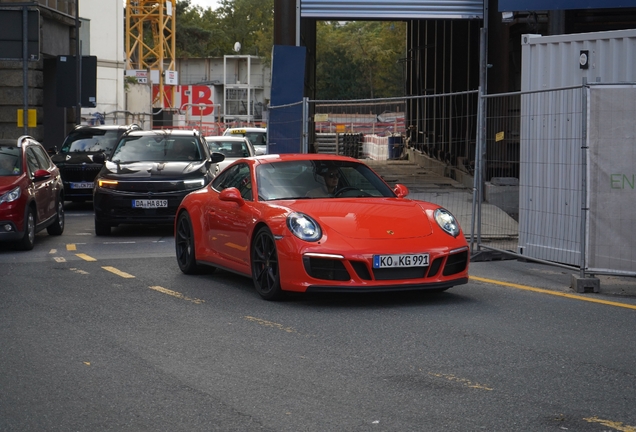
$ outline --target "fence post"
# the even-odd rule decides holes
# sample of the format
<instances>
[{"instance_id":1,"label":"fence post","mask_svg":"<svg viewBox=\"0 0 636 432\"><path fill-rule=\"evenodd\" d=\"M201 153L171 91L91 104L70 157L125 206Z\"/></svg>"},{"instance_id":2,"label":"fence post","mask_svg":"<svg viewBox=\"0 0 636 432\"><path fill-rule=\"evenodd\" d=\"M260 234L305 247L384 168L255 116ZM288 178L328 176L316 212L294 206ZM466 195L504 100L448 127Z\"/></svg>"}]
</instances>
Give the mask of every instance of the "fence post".
<instances>
[{"instance_id":1,"label":"fence post","mask_svg":"<svg viewBox=\"0 0 636 432\"><path fill-rule=\"evenodd\" d=\"M309 117L308 119L309 111L309 97L303 97L302 110L302 134L301 153L309 153L308 148L309 128L308 123L309 125Z\"/></svg>"},{"instance_id":2,"label":"fence post","mask_svg":"<svg viewBox=\"0 0 636 432\"><path fill-rule=\"evenodd\" d=\"M586 234L587 214L589 207L587 189L587 152L588 148L587 137L587 130L588 100L587 102L588 91L587 78L583 77L582 96L582 140L581 147L582 151L581 186L581 224L580 228L581 242L580 278L585 279L586 257Z\"/></svg>"}]
</instances>

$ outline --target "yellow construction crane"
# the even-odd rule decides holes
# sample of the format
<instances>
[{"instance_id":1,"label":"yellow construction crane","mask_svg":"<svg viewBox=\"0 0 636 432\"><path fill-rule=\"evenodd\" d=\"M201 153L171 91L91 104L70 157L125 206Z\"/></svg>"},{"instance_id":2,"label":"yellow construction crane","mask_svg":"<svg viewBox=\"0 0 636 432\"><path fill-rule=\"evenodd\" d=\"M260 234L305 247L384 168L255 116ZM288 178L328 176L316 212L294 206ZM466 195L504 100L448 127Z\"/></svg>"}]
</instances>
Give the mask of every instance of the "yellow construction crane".
<instances>
[{"instance_id":1,"label":"yellow construction crane","mask_svg":"<svg viewBox=\"0 0 636 432\"><path fill-rule=\"evenodd\" d=\"M132 70L151 71L150 77L158 75L159 91L153 101L153 106L159 107L170 106L174 97L174 86L166 87L166 83L176 84L171 81L175 75L175 68L176 0L126 0L126 69Z\"/></svg>"}]
</instances>

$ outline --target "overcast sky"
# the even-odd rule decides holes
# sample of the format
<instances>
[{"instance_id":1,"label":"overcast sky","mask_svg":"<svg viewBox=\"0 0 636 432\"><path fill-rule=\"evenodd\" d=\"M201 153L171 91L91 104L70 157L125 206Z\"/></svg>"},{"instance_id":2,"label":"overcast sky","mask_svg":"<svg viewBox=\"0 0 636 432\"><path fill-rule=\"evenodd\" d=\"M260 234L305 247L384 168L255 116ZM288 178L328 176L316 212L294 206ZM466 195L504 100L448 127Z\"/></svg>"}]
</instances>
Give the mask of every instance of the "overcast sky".
<instances>
[{"instance_id":1,"label":"overcast sky","mask_svg":"<svg viewBox=\"0 0 636 432\"><path fill-rule=\"evenodd\" d=\"M191 4L193 5L197 5L203 7L204 9L209 8L216 9L218 1L216 0L191 0Z\"/></svg>"}]
</instances>

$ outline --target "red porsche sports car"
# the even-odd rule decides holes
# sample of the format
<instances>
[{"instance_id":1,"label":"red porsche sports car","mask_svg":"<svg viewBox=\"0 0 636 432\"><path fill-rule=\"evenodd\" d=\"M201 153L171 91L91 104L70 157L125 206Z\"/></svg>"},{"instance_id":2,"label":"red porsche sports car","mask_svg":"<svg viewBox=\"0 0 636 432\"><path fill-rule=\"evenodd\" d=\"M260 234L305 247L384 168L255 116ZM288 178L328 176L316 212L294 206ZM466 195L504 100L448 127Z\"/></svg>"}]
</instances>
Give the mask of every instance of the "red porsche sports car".
<instances>
[{"instance_id":1,"label":"red porsche sports car","mask_svg":"<svg viewBox=\"0 0 636 432\"><path fill-rule=\"evenodd\" d=\"M187 274L196 273L203 264L251 277L258 293L266 300L278 299L285 291L304 292L364 292L418 290L443 290L468 281L469 249L458 222L449 211L431 203L406 199L408 188L399 184L392 189L368 166L354 158L316 154L259 155L238 160L224 170L206 187L186 195L178 209L175 224L176 257L181 271Z\"/></svg>"}]
</instances>

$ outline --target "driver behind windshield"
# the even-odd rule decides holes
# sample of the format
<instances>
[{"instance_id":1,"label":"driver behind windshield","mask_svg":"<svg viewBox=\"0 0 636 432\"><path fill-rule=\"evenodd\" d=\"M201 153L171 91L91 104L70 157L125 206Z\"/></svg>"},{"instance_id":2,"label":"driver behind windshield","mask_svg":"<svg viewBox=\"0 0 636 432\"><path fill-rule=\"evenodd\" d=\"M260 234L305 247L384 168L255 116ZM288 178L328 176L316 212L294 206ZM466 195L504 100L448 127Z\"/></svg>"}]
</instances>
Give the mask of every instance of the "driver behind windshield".
<instances>
[{"instance_id":1,"label":"driver behind windshield","mask_svg":"<svg viewBox=\"0 0 636 432\"><path fill-rule=\"evenodd\" d=\"M337 168L333 166L329 166L321 169L317 174L316 179L320 186L307 192L306 197L333 197L336 190L340 176Z\"/></svg>"}]
</instances>

